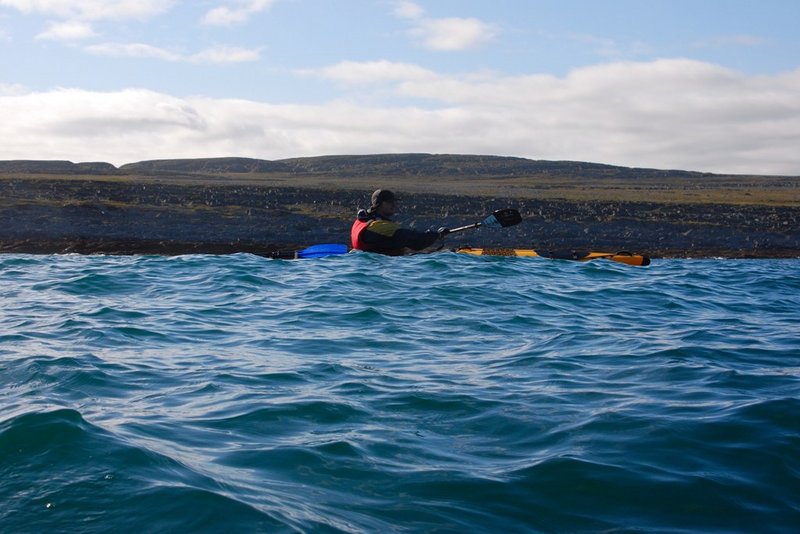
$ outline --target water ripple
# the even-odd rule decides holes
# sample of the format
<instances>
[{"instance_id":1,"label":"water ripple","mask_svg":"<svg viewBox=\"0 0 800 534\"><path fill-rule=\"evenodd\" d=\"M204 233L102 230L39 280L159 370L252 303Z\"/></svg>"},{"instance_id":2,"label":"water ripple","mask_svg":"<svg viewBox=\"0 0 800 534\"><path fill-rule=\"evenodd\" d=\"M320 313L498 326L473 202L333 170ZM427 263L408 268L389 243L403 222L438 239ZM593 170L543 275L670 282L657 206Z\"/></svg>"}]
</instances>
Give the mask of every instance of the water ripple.
<instances>
[{"instance_id":1,"label":"water ripple","mask_svg":"<svg viewBox=\"0 0 800 534\"><path fill-rule=\"evenodd\" d=\"M244 254L231 256L121 257L0 255L0 503L0 525L13 533L76 529L86 532L131 531L439 531L443 532L600 531L794 531L800 520L800 261L661 260L642 270L608 262L580 263L520 258L485 258L447 254L394 258L361 254L305 261L271 260Z\"/></svg>"}]
</instances>

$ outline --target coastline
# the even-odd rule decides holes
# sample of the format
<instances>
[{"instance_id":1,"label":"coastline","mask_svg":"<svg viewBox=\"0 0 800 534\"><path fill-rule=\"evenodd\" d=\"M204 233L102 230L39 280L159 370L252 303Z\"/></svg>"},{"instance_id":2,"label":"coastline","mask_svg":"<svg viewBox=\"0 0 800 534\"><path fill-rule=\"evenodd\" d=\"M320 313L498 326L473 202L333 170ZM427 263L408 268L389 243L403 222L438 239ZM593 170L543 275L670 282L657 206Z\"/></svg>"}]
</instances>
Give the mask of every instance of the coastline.
<instances>
[{"instance_id":1,"label":"coastline","mask_svg":"<svg viewBox=\"0 0 800 534\"><path fill-rule=\"evenodd\" d=\"M355 171L338 167L292 174L207 171L191 173L153 170L143 175L101 169L92 175L24 172L0 172L0 253L159 254L165 255L250 253L270 257L322 243L349 243L350 226L358 208L368 206L370 192L377 187L391 188L401 195L398 223L420 230L474 223L493 211L505 207L519 210L524 220L518 226L501 230L481 229L448 237L445 248L468 246L530 248L544 252L563 251L634 252L658 258L800 258L800 179L796 177L723 177L688 174L643 178L557 176L545 173L534 176L503 175L481 168L482 175L448 169L436 176L406 169L387 175L372 175L368 169Z\"/></svg>"},{"instance_id":2,"label":"coastline","mask_svg":"<svg viewBox=\"0 0 800 534\"><path fill-rule=\"evenodd\" d=\"M244 253L271 258L292 259L294 252L319 243L293 244L275 244L234 242L226 243L187 242L143 240L66 238L64 239L44 239L0 240L0 254L28 254L37 255L66 254L122 256L147 255L174 256L191 254L222 255ZM674 248L643 248L634 250L653 259L726 259L741 260L774 259L800 259L800 249L761 249L754 251L749 249L709 248L688 249ZM544 250L583 250L576 248L563 247L558 249L538 249L540 252ZM601 252L618 252L623 249L605 247ZM527 245L509 245L513 248L531 248ZM449 251L456 247L446 246L444 250ZM343 239L337 243L347 244Z\"/></svg>"}]
</instances>

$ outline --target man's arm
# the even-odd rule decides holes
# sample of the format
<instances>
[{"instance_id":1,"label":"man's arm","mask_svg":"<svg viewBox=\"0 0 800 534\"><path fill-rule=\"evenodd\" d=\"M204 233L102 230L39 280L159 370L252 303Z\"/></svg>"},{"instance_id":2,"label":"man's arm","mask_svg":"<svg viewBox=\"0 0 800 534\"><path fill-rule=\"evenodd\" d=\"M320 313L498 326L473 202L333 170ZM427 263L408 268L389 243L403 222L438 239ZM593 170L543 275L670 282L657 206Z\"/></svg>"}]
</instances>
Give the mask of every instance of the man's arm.
<instances>
[{"instance_id":1,"label":"man's arm","mask_svg":"<svg viewBox=\"0 0 800 534\"><path fill-rule=\"evenodd\" d=\"M380 222L369 226L361 233L361 240L372 250L377 252L393 254L399 253L404 248L408 248L416 251L421 250L430 246L438 239L439 233L430 231L428 232L419 232L414 230L399 228L396 224L385 221Z\"/></svg>"}]
</instances>

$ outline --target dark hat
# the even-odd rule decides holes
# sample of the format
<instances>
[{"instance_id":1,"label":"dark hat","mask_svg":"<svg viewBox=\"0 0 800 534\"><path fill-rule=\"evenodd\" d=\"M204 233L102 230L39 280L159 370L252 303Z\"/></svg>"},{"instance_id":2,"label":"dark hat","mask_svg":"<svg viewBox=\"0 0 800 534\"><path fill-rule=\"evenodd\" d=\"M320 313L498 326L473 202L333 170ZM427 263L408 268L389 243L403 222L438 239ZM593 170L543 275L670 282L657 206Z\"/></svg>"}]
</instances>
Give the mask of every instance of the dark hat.
<instances>
[{"instance_id":1,"label":"dark hat","mask_svg":"<svg viewBox=\"0 0 800 534\"><path fill-rule=\"evenodd\" d=\"M371 199L372 206L375 207L379 206L383 202L395 202L396 198L393 192L383 189L378 189L372 194Z\"/></svg>"}]
</instances>

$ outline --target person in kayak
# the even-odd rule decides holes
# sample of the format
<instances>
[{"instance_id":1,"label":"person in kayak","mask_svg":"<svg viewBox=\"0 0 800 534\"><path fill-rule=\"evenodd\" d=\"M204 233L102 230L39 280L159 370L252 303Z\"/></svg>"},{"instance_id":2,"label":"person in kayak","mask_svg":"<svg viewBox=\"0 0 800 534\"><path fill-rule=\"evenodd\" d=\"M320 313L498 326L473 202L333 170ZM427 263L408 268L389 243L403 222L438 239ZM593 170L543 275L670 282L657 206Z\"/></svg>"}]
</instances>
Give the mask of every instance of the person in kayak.
<instances>
[{"instance_id":1,"label":"person in kayak","mask_svg":"<svg viewBox=\"0 0 800 534\"><path fill-rule=\"evenodd\" d=\"M357 250L373 252L388 255L404 255L407 249L414 251L419 251L429 247L449 233L448 228L441 228L437 231L421 232L401 227L391 219L395 215L396 201L395 195L389 190L378 189L371 196L371 207L367 210L359 210L351 230L352 247Z\"/></svg>"}]
</instances>

